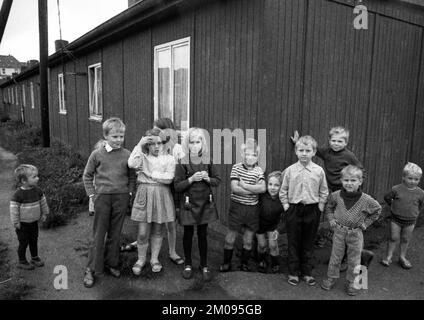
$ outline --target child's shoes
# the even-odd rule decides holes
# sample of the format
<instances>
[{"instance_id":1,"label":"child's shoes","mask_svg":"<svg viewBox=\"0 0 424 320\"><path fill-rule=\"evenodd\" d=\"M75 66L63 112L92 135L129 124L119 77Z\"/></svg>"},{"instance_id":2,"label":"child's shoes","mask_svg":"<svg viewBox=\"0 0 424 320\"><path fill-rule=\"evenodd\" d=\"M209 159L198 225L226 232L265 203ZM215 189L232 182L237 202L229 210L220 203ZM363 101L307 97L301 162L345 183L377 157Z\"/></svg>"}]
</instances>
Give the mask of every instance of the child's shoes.
<instances>
[{"instance_id":1,"label":"child's shoes","mask_svg":"<svg viewBox=\"0 0 424 320\"><path fill-rule=\"evenodd\" d=\"M182 273L182 275L184 279L188 279L192 278L193 274L192 266L190 265L186 265Z\"/></svg>"},{"instance_id":2,"label":"child's shoes","mask_svg":"<svg viewBox=\"0 0 424 320\"><path fill-rule=\"evenodd\" d=\"M384 259L380 261L380 264L386 267L389 267L392 262L392 260L390 259Z\"/></svg>"},{"instance_id":3,"label":"child's shoes","mask_svg":"<svg viewBox=\"0 0 424 320\"><path fill-rule=\"evenodd\" d=\"M258 271L262 273L266 273L266 270L267 266L265 260L263 260L259 262L258 265Z\"/></svg>"},{"instance_id":4,"label":"child's shoes","mask_svg":"<svg viewBox=\"0 0 424 320\"><path fill-rule=\"evenodd\" d=\"M399 258L399 265L404 269L411 269L412 267L412 265L410 261L406 259Z\"/></svg>"},{"instance_id":5,"label":"child's shoes","mask_svg":"<svg viewBox=\"0 0 424 320\"><path fill-rule=\"evenodd\" d=\"M30 264L31 264L36 267L42 267L44 266L44 262L38 257L33 257L30 262Z\"/></svg>"},{"instance_id":6,"label":"child's shoes","mask_svg":"<svg viewBox=\"0 0 424 320\"><path fill-rule=\"evenodd\" d=\"M20 269L27 270L31 270L35 269L34 265L31 264L26 261L20 261L17 266Z\"/></svg>"},{"instance_id":7,"label":"child's shoes","mask_svg":"<svg viewBox=\"0 0 424 320\"><path fill-rule=\"evenodd\" d=\"M346 293L350 296L356 296L360 291L360 289L358 289L355 287L353 282L348 282L346 288Z\"/></svg>"},{"instance_id":8,"label":"child's shoes","mask_svg":"<svg viewBox=\"0 0 424 320\"><path fill-rule=\"evenodd\" d=\"M93 273L88 267L85 272L84 278L83 281L84 285L86 288L90 288L93 287L95 281Z\"/></svg>"},{"instance_id":9,"label":"child's shoes","mask_svg":"<svg viewBox=\"0 0 424 320\"><path fill-rule=\"evenodd\" d=\"M111 275L116 278L119 278L121 275L121 273L119 269L110 267L109 266L105 266L107 267L105 268L107 272Z\"/></svg>"},{"instance_id":10,"label":"child's shoes","mask_svg":"<svg viewBox=\"0 0 424 320\"><path fill-rule=\"evenodd\" d=\"M314 277L305 275L302 278L302 280L306 282L306 284L310 286L314 286L316 283L316 281Z\"/></svg>"},{"instance_id":11,"label":"child's shoes","mask_svg":"<svg viewBox=\"0 0 424 320\"><path fill-rule=\"evenodd\" d=\"M333 278L327 277L329 278L324 279L321 284L321 288L325 290L331 290L337 282L337 278Z\"/></svg>"},{"instance_id":12,"label":"child's shoes","mask_svg":"<svg viewBox=\"0 0 424 320\"><path fill-rule=\"evenodd\" d=\"M243 263L240 265L240 271L249 272L251 271L248 265L249 264Z\"/></svg>"},{"instance_id":13,"label":"child's shoes","mask_svg":"<svg viewBox=\"0 0 424 320\"><path fill-rule=\"evenodd\" d=\"M145 265L145 262L143 262L139 260L134 264L134 266L132 268L133 274L137 276L138 276L142 273L141 272Z\"/></svg>"},{"instance_id":14,"label":"child's shoes","mask_svg":"<svg viewBox=\"0 0 424 320\"><path fill-rule=\"evenodd\" d=\"M211 272L207 266L203 267L204 268L199 267L199 268L202 272L202 277L205 282L210 282L212 278Z\"/></svg>"},{"instance_id":15,"label":"child's shoes","mask_svg":"<svg viewBox=\"0 0 424 320\"><path fill-rule=\"evenodd\" d=\"M290 285L297 286L299 283L299 277L297 276L289 275L288 278L288 282Z\"/></svg>"},{"instance_id":16,"label":"child's shoes","mask_svg":"<svg viewBox=\"0 0 424 320\"><path fill-rule=\"evenodd\" d=\"M231 264L227 263L223 263L225 264L220 265L219 271L222 272L227 272L231 271L232 267Z\"/></svg>"}]
</instances>

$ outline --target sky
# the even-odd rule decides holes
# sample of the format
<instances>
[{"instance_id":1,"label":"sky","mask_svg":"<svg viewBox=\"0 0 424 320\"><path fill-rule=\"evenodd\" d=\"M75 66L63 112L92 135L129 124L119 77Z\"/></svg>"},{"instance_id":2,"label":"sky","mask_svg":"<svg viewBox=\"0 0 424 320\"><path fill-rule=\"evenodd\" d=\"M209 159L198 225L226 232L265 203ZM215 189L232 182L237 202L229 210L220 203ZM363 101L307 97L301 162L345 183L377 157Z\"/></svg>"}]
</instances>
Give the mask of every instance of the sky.
<instances>
[{"instance_id":1,"label":"sky","mask_svg":"<svg viewBox=\"0 0 424 320\"><path fill-rule=\"evenodd\" d=\"M62 35L62 39L71 42L124 10L128 7L128 0L48 0L48 10L49 56L54 52L54 41L60 38L58 12L58 1L59 3ZM0 44L0 55L12 55L21 62L25 62L32 59L39 60L39 54L38 13L38 0L14 0L12 6L2 40ZM0 4L4 1L0 0Z\"/></svg>"}]
</instances>

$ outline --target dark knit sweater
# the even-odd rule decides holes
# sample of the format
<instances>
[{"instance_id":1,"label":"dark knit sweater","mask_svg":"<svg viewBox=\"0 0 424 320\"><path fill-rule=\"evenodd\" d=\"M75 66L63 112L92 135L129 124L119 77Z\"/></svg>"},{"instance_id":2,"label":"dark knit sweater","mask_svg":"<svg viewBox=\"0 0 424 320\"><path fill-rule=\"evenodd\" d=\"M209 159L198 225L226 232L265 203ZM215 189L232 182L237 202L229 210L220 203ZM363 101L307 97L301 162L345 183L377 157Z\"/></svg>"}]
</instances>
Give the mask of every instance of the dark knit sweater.
<instances>
[{"instance_id":1,"label":"dark knit sweater","mask_svg":"<svg viewBox=\"0 0 424 320\"><path fill-rule=\"evenodd\" d=\"M84 185L87 193L87 195L98 194L106 194L129 193L134 189L135 179L135 172L128 167L128 159L131 152L124 148L114 149L110 152L107 152L105 148L101 146L101 148L94 150L91 154L86 165L83 176Z\"/></svg>"},{"instance_id":2,"label":"dark knit sweater","mask_svg":"<svg viewBox=\"0 0 424 320\"><path fill-rule=\"evenodd\" d=\"M420 211L423 207L424 203L424 191L418 187L412 190L407 188L404 184L400 184L392 187L391 191L384 196L384 200L391 206L391 212L395 215L405 220L413 220L417 219Z\"/></svg>"},{"instance_id":3,"label":"dark knit sweater","mask_svg":"<svg viewBox=\"0 0 424 320\"><path fill-rule=\"evenodd\" d=\"M342 185L340 180L341 176L341 172L343 168L349 165L354 165L363 168L361 163L351 151L346 148L340 151L336 152L330 148L318 148L316 154L320 158L324 161L324 166L327 182L329 189L333 192L337 190L340 190Z\"/></svg>"}]
</instances>

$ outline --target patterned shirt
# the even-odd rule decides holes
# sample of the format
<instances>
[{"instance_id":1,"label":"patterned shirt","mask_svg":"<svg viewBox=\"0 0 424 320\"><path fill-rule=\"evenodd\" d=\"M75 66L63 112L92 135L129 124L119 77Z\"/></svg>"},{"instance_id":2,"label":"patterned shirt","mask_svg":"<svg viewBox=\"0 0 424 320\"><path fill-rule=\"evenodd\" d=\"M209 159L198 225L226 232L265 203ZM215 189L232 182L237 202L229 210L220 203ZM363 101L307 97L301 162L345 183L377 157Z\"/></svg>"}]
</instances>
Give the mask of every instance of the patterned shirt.
<instances>
[{"instance_id":1,"label":"patterned shirt","mask_svg":"<svg viewBox=\"0 0 424 320\"><path fill-rule=\"evenodd\" d=\"M280 190L279 197L282 204L294 204L301 203L306 204L325 203L328 196L328 189L324 171L320 166L311 161L305 168L299 161L292 165L285 170L282 186Z\"/></svg>"},{"instance_id":2,"label":"patterned shirt","mask_svg":"<svg viewBox=\"0 0 424 320\"><path fill-rule=\"evenodd\" d=\"M335 221L343 226L354 228L358 228L362 226L366 228L378 219L382 209L381 205L374 199L370 195L363 193L357 202L347 211L344 201L340 194L341 190L334 192L328 197L328 201L326 205L325 212L329 221Z\"/></svg>"},{"instance_id":3,"label":"patterned shirt","mask_svg":"<svg viewBox=\"0 0 424 320\"><path fill-rule=\"evenodd\" d=\"M25 189L19 188L13 195L10 202L10 214L11 220L14 225L21 222L30 223L40 220L41 216L45 216L49 214L49 210L46 199L42 191L37 187L29 189Z\"/></svg>"},{"instance_id":4,"label":"patterned shirt","mask_svg":"<svg viewBox=\"0 0 424 320\"><path fill-rule=\"evenodd\" d=\"M265 179L263 171L259 166L254 166L256 167L250 169L246 167L242 162L237 164L233 165L230 177L231 181L235 180L238 181L243 180L246 184L255 185L260 181ZM242 195L236 194L232 192L231 195L231 200L242 204L249 205L256 205L258 202L259 194Z\"/></svg>"}]
</instances>

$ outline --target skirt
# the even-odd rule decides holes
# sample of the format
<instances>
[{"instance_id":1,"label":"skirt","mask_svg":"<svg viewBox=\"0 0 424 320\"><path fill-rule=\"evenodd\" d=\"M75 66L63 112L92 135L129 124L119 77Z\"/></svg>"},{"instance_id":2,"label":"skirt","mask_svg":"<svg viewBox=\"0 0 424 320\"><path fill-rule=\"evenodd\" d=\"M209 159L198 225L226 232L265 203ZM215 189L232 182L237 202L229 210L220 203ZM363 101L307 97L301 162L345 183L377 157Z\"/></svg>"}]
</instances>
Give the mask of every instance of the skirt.
<instances>
[{"instance_id":1,"label":"skirt","mask_svg":"<svg viewBox=\"0 0 424 320\"><path fill-rule=\"evenodd\" d=\"M143 184L143 183L138 186L136 195L133 204L131 215L131 219L138 222L152 223L152 222L161 224L175 221L175 210L173 198L169 186L162 184Z\"/></svg>"}]
</instances>

